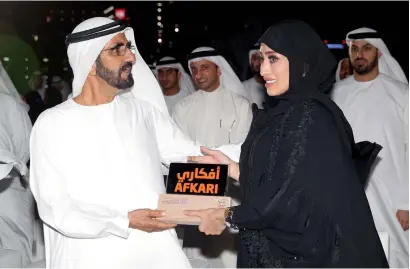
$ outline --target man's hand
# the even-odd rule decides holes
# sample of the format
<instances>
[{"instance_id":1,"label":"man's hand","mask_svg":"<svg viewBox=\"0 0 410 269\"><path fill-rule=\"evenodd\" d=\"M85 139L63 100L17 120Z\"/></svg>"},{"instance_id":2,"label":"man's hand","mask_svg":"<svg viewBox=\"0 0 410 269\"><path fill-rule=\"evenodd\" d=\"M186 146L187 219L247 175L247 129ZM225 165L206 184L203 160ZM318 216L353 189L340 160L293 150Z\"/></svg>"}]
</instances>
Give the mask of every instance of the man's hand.
<instances>
[{"instance_id":1,"label":"man's hand","mask_svg":"<svg viewBox=\"0 0 410 269\"><path fill-rule=\"evenodd\" d=\"M409 228L409 211L407 210L398 210L396 214L396 216L402 227L404 231L407 231Z\"/></svg>"},{"instance_id":2,"label":"man's hand","mask_svg":"<svg viewBox=\"0 0 410 269\"><path fill-rule=\"evenodd\" d=\"M173 228L177 226L174 224L167 223L157 220L155 218L164 216L164 212L160 210L142 209L138 209L128 213L129 223L129 227L131 228L140 230L151 233L152 232L157 232Z\"/></svg>"}]
</instances>

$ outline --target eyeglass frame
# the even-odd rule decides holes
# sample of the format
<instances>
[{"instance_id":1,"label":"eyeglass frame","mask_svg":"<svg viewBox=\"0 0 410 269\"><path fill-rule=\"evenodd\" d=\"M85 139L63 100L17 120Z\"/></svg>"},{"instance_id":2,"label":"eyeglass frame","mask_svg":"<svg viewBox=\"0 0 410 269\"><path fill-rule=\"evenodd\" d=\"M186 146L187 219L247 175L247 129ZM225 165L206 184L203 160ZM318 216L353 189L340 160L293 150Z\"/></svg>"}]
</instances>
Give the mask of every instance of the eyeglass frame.
<instances>
[{"instance_id":1,"label":"eyeglass frame","mask_svg":"<svg viewBox=\"0 0 410 269\"><path fill-rule=\"evenodd\" d=\"M115 47L102 50L102 52L105 51L112 51L112 52L116 51L116 54L113 56L123 56L125 55L127 51L126 49L129 49L135 56L136 52L136 48L132 43L131 41L128 41L126 45L122 44L117 44ZM125 47L124 52L123 54L119 54L119 49L124 46Z\"/></svg>"}]
</instances>

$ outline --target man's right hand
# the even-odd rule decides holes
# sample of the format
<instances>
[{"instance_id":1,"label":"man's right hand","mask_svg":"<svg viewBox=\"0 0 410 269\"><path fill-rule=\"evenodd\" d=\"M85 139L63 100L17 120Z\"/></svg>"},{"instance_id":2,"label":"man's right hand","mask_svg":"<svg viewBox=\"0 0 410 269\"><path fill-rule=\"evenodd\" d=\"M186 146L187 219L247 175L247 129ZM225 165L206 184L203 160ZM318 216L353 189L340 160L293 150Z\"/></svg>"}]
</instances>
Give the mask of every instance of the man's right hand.
<instances>
[{"instance_id":1,"label":"man's right hand","mask_svg":"<svg viewBox=\"0 0 410 269\"><path fill-rule=\"evenodd\" d=\"M177 227L175 224L166 223L155 219L158 217L163 217L164 212L160 210L142 209L137 209L139 210L134 210L128 213L129 223L129 227L131 228L140 230L151 233L152 232L157 232Z\"/></svg>"}]
</instances>

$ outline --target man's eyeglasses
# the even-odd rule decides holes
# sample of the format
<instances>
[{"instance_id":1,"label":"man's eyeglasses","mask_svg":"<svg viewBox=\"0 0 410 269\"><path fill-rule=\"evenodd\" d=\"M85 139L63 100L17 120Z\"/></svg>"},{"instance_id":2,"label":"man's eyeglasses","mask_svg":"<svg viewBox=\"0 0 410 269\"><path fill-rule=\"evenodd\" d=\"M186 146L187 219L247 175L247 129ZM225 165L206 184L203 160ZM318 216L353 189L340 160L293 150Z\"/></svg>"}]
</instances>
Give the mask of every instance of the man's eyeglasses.
<instances>
[{"instance_id":1,"label":"man's eyeglasses","mask_svg":"<svg viewBox=\"0 0 410 269\"><path fill-rule=\"evenodd\" d=\"M111 51L114 56L124 56L126 53L128 48L134 55L136 52L136 47L132 45L132 42L130 41L126 44L120 43L115 46L115 47L107 49L101 50L104 51Z\"/></svg>"}]
</instances>

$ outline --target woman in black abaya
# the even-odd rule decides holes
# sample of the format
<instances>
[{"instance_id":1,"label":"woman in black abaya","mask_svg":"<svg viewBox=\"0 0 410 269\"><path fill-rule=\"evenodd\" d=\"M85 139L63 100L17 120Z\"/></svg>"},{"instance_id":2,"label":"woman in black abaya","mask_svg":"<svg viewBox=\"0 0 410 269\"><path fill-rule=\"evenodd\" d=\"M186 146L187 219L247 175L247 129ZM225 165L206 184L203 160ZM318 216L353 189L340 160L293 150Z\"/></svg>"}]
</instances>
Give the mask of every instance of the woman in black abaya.
<instances>
[{"instance_id":1,"label":"woman in black abaya","mask_svg":"<svg viewBox=\"0 0 410 269\"><path fill-rule=\"evenodd\" d=\"M350 126L339 109L326 95L332 88L337 62L315 31L306 24L298 21L286 21L270 27L260 40L262 57L261 74L265 80L268 94L272 99L264 110L255 110L250 132L242 146L239 165L220 152L202 148L205 156L189 157L194 161L205 163L221 163L230 164L229 175L240 182L243 196L241 205L223 209L212 209L185 212L201 218L200 231L212 235L220 234L227 225L240 230L240 247L237 267L248 267L389 267L379 238L365 194L363 180L380 148L368 142L355 144Z\"/></svg>"}]
</instances>

